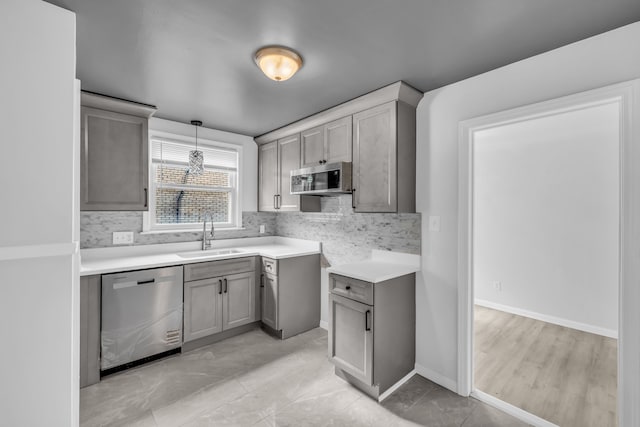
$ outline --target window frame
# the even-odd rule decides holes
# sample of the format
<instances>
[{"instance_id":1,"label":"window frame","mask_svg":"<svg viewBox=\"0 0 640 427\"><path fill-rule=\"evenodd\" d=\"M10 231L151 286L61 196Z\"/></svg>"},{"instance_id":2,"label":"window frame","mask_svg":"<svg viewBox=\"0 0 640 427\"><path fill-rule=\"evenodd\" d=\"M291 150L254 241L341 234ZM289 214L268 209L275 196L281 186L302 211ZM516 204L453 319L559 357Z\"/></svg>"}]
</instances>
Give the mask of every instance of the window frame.
<instances>
[{"instance_id":1,"label":"window frame","mask_svg":"<svg viewBox=\"0 0 640 427\"><path fill-rule=\"evenodd\" d=\"M150 130L148 143L149 181L148 210L143 213L143 233L198 232L202 231L202 221L189 223L156 223L156 191L158 187L156 180L156 171L160 164L153 162L152 147L153 142L158 140L189 145L195 147L196 137L166 132ZM199 190L214 192L228 192L230 196L229 216L230 222L213 222L216 229L234 230L242 228L241 170L243 157L242 146L203 138L198 136L198 146L235 151L237 155L237 165L236 169L220 167L205 167L205 170L225 172L231 171L230 178L230 187L191 186L178 184L170 184L161 186L167 188Z\"/></svg>"}]
</instances>

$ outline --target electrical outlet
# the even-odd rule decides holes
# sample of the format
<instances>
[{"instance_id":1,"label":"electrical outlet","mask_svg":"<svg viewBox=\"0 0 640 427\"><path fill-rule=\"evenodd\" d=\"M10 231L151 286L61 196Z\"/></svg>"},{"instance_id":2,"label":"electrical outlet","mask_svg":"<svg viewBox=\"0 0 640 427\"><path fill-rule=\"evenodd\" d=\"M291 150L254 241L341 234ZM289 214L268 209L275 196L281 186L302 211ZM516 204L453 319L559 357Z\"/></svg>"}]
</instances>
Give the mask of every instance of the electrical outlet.
<instances>
[{"instance_id":1,"label":"electrical outlet","mask_svg":"<svg viewBox=\"0 0 640 427\"><path fill-rule=\"evenodd\" d=\"M492 282L493 289L497 292L501 292L502 290L502 286L500 281L496 281Z\"/></svg>"},{"instance_id":2,"label":"electrical outlet","mask_svg":"<svg viewBox=\"0 0 640 427\"><path fill-rule=\"evenodd\" d=\"M260 234L264 234L265 232L265 225L260 225L259 228L259 232Z\"/></svg>"},{"instance_id":3,"label":"electrical outlet","mask_svg":"<svg viewBox=\"0 0 640 427\"><path fill-rule=\"evenodd\" d=\"M437 232L441 232L441 227L440 216L429 216L429 231Z\"/></svg>"},{"instance_id":4,"label":"electrical outlet","mask_svg":"<svg viewBox=\"0 0 640 427\"><path fill-rule=\"evenodd\" d=\"M134 236L133 232L113 232L113 245L122 245L133 244L134 242Z\"/></svg>"}]
</instances>

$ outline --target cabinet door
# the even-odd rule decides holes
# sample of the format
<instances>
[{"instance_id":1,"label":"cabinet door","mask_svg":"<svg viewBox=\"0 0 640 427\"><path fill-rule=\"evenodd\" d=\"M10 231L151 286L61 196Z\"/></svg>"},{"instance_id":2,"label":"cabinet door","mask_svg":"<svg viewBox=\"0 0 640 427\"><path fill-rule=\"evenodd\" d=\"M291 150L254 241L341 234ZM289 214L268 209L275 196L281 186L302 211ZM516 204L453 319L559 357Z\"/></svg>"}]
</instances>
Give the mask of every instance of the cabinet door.
<instances>
[{"instance_id":1,"label":"cabinet door","mask_svg":"<svg viewBox=\"0 0 640 427\"><path fill-rule=\"evenodd\" d=\"M296 135L278 140L278 157L280 170L279 175L279 182L278 203L277 208L282 211L300 211L300 195L290 195L290 171L300 167L300 137L298 133Z\"/></svg>"},{"instance_id":2,"label":"cabinet door","mask_svg":"<svg viewBox=\"0 0 640 427\"><path fill-rule=\"evenodd\" d=\"M147 210L148 155L148 119L144 118L87 107L81 107L81 210Z\"/></svg>"},{"instance_id":3,"label":"cabinet door","mask_svg":"<svg viewBox=\"0 0 640 427\"><path fill-rule=\"evenodd\" d=\"M302 167L316 166L323 163L322 162L325 158L325 126L318 126L301 133L301 159Z\"/></svg>"},{"instance_id":4,"label":"cabinet door","mask_svg":"<svg viewBox=\"0 0 640 427\"><path fill-rule=\"evenodd\" d=\"M244 273L226 276L223 279L223 331L255 321L255 299L254 295L255 281L255 272Z\"/></svg>"},{"instance_id":5,"label":"cabinet door","mask_svg":"<svg viewBox=\"0 0 640 427\"><path fill-rule=\"evenodd\" d=\"M326 151L324 159L327 163L340 162L342 161L347 162L352 162L352 117L349 116L324 125L325 131L325 151Z\"/></svg>"},{"instance_id":6,"label":"cabinet door","mask_svg":"<svg viewBox=\"0 0 640 427\"><path fill-rule=\"evenodd\" d=\"M353 150L353 198L355 212L397 212L397 186L396 117L396 102L393 101L353 115L353 126L354 141Z\"/></svg>"},{"instance_id":7,"label":"cabinet door","mask_svg":"<svg viewBox=\"0 0 640 427\"><path fill-rule=\"evenodd\" d=\"M368 385L373 385L373 307L339 296L330 294L329 309L329 359L336 366Z\"/></svg>"},{"instance_id":8,"label":"cabinet door","mask_svg":"<svg viewBox=\"0 0 640 427\"><path fill-rule=\"evenodd\" d=\"M190 341L223 331L222 322L222 306L223 302L222 293L223 278L220 277L184 283L184 342Z\"/></svg>"},{"instance_id":9,"label":"cabinet door","mask_svg":"<svg viewBox=\"0 0 640 427\"><path fill-rule=\"evenodd\" d=\"M100 367L101 333L100 329L101 307L101 275L80 277L80 388L100 382Z\"/></svg>"},{"instance_id":10,"label":"cabinet door","mask_svg":"<svg viewBox=\"0 0 640 427\"><path fill-rule=\"evenodd\" d=\"M278 145L276 141L259 146L259 211L275 211L276 207L276 200L278 177L278 154L277 156Z\"/></svg>"},{"instance_id":11,"label":"cabinet door","mask_svg":"<svg viewBox=\"0 0 640 427\"><path fill-rule=\"evenodd\" d=\"M273 329L278 331L278 284L277 277L270 274L264 274L261 276L262 284L261 291L262 289L262 322Z\"/></svg>"}]
</instances>

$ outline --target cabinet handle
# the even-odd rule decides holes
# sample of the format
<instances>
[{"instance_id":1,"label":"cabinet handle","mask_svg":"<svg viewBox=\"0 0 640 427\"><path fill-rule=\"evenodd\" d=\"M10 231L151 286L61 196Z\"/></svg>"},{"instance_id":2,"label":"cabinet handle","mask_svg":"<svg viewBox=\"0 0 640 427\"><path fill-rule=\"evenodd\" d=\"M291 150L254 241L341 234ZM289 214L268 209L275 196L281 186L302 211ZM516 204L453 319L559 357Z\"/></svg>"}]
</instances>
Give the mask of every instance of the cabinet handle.
<instances>
[{"instance_id":1,"label":"cabinet handle","mask_svg":"<svg viewBox=\"0 0 640 427\"><path fill-rule=\"evenodd\" d=\"M266 287L264 285L264 274L261 274L260 281L260 287L262 288Z\"/></svg>"},{"instance_id":2,"label":"cabinet handle","mask_svg":"<svg viewBox=\"0 0 640 427\"><path fill-rule=\"evenodd\" d=\"M223 294L222 293L222 289L223 291L222 287L223 283L221 279L219 281L219 295Z\"/></svg>"},{"instance_id":3,"label":"cabinet handle","mask_svg":"<svg viewBox=\"0 0 640 427\"><path fill-rule=\"evenodd\" d=\"M319 160L319 164L322 164L324 162L321 160Z\"/></svg>"},{"instance_id":4,"label":"cabinet handle","mask_svg":"<svg viewBox=\"0 0 640 427\"><path fill-rule=\"evenodd\" d=\"M355 192L356 194L356 190L354 187L352 190L352 208L355 209L356 207L356 197Z\"/></svg>"},{"instance_id":5,"label":"cabinet handle","mask_svg":"<svg viewBox=\"0 0 640 427\"><path fill-rule=\"evenodd\" d=\"M346 285L345 290L350 290L351 288L351 286L347 286Z\"/></svg>"},{"instance_id":6,"label":"cabinet handle","mask_svg":"<svg viewBox=\"0 0 640 427\"><path fill-rule=\"evenodd\" d=\"M227 278L222 279L224 280L224 282L225 288L224 293L227 293L228 289L228 283Z\"/></svg>"},{"instance_id":7,"label":"cabinet handle","mask_svg":"<svg viewBox=\"0 0 640 427\"><path fill-rule=\"evenodd\" d=\"M155 279L148 279L150 280L138 281L137 280L137 285L140 285L154 283L155 281Z\"/></svg>"},{"instance_id":8,"label":"cabinet handle","mask_svg":"<svg viewBox=\"0 0 640 427\"><path fill-rule=\"evenodd\" d=\"M370 310L367 310L365 313L365 331L371 331L370 320Z\"/></svg>"},{"instance_id":9,"label":"cabinet handle","mask_svg":"<svg viewBox=\"0 0 640 427\"><path fill-rule=\"evenodd\" d=\"M274 209L277 209L277 195L274 194Z\"/></svg>"},{"instance_id":10,"label":"cabinet handle","mask_svg":"<svg viewBox=\"0 0 640 427\"><path fill-rule=\"evenodd\" d=\"M281 195L278 194L277 197L277 209L281 209Z\"/></svg>"},{"instance_id":11,"label":"cabinet handle","mask_svg":"<svg viewBox=\"0 0 640 427\"><path fill-rule=\"evenodd\" d=\"M144 188L144 207L148 207L148 189L146 188Z\"/></svg>"}]
</instances>

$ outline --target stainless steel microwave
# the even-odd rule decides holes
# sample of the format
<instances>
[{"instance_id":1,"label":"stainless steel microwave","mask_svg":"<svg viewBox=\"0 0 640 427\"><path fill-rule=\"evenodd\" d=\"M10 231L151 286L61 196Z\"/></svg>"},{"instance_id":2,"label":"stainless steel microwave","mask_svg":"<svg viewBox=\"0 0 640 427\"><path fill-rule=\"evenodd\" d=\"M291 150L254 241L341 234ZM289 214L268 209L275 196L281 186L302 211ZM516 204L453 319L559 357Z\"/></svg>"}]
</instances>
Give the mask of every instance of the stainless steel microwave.
<instances>
[{"instance_id":1,"label":"stainless steel microwave","mask_svg":"<svg viewBox=\"0 0 640 427\"><path fill-rule=\"evenodd\" d=\"M336 162L291 171L291 186L290 190L291 194L312 195L327 195L345 193L351 193L352 173L352 164L349 162Z\"/></svg>"}]
</instances>

